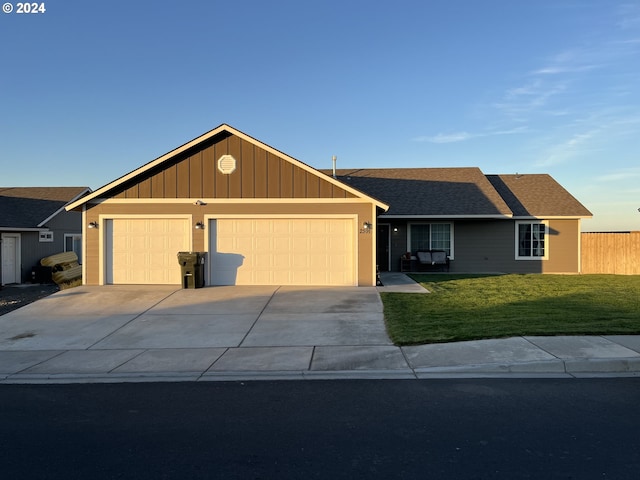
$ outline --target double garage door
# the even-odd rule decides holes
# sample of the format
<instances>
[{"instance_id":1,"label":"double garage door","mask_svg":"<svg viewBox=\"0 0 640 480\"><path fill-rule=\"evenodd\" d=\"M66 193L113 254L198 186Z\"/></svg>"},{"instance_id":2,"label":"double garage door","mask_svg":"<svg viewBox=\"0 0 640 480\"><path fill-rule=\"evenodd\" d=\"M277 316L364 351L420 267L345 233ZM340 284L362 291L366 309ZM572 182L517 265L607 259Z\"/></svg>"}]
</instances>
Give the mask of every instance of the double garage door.
<instances>
[{"instance_id":1,"label":"double garage door","mask_svg":"<svg viewBox=\"0 0 640 480\"><path fill-rule=\"evenodd\" d=\"M355 221L349 218L223 218L209 221L208 262L205 274L210 285L356 285L355 250ZM106 282L117 284L180 284L180 268L177 262L176 252L191 250L190 222L186 219L112 219L106 223Z\"/></svg>"}]
</instances>

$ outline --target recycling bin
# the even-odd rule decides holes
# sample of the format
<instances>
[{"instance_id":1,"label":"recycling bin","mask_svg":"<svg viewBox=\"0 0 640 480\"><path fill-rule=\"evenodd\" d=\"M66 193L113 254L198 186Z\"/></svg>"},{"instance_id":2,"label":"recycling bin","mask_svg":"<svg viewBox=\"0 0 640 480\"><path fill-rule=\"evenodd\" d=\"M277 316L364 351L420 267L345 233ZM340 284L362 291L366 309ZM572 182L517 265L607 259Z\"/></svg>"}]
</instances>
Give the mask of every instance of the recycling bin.
<instances>
[{"instance_id":1,"label":"recycling bin","mask_svg":"<svg viewBox=\"0 0 640 480\"><path fill-rule=\"evenodd\" d=\"M204 287L204 267L206 252L178 252L177 256L181 269L182 287L186 289L193 288L200 288Z\"/></svg>"}]
</instances>

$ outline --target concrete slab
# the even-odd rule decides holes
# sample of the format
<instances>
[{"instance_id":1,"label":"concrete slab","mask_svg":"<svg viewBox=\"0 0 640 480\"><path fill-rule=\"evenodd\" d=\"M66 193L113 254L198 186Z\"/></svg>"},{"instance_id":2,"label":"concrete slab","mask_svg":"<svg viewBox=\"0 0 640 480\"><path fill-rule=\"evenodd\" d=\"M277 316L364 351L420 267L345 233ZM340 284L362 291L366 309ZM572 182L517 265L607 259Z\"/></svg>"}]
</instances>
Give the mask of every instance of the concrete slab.
<instances>
[{"instance_id":1,"label":"concrete slab","mask_svg":"<svg viewBox=\"0 0 640 480\"><path fill-rule=\"evenodd\" d=\"M409 373L409 367L400 349L394 346L321 346L315 348L313 359L311 366L311 371L342 371L365 370L405 370Z\"/></svg>"},{"instance_id":2,"label":"concrete slab","mask_svg":"<svg viewBox=\"0 0 640 480\"><path fill-rule=\"evenodd\" d=\"M533 337L524 337L528 341L549 353L559 358L565 359L574 358L611 358L640 357L640 353L613 342L602 337L594 336L547 336Z\"/></svg>"},{"instance_id":3,"label":"concrete slab","mask_svg":"<svg viewBox=\"0 0 640 480\"><path fill-rule=\"evenodd\" d=\"M196 349L189 348L185 349L150 349L133 358L119 367L113 370L113 373L119 374L126 373L174 373L179 372L184 373L193 372L199 374L208 369L226 350L226 348L202 348Z\"/></svg>"},{"instance_id":4,"label":"concrete slab","mask_svg":"<svg viewBox=\"0 0 640 480\"><path fill-rule=\"evenodd\" d=\"M36 318L28 316L18 317L14 316L6 321L5 316L0 316L0 350L10 351L21 350L62 350L87 349L133 320L137 315L133 314L125 315L110 315L106 313L96 312L93 316L88 314L61 316L43 316Z\"/></svg>"},{"instance_id":5,"label":"concrete slab","mask_svg":"<svg viewBox=\"0 0 640 480\"><path fill-rule=\"evenodd\" d=\"M25 370L21 374L88 374L107 373L118 367L143 352L142 350L75 350L65 352L49 360Z\"/></svg>"},{"instance_id":6,"label":"concrete slab","mask_svg":"<svg viewBox=\"0 0 640 480\"><path fill-rule=\"evenodd\" d=\"M312 346L335 345L393 345L387 335L382 314L364 313L309 313L287 314L271 314L263 313L240 346Z\"/></svg>"},{"instance_id":7,"label":"concrete slab","mask_svg":"<svg viewBox=\"0 0 640 480\"><path fill-rule=\"evenodd\" d=\"M63 353L62 351L0 351L0 374L12 374L17 373L41 363Z\"/></svg>"},{"instance_id":8,"label":"concrete slab","mask_svg":"<svg viewBox=\"0 0 640 480\"><path fill-rule=\"evenodd\" d=\"M278 313L336 313L340 312L353 313L373 313L382 312L383 306L375 287L297 287L287 286L279 288L265 310L265 313L273 314Z\"/></svg>"},{"instance_id":9,"label":"concrete slab","mask_svg":"<svg viewBox=\"0 0 640 480\"><path fill-rule=\"evenodd\" d=\"M421 294L430 293L428 290L405 274L398 272L381 272L380 276L383 286L376 287L378 292L401 293L419 293Z\"/></svg>"},{"instance_id":10,"label":"concrete slab","mask_svg":"<svg viewBox=\"0 0 640 480\"><path fill-rule=\"evenodd\" d=\"M637 352L640 353L640 335L613 335L609 336L604 336L603 338Z\"/></svg>"},{"instance_id":11,"label":"concrete slab","mask_svg":"<svg viewBox=\"0 0 640 480\"><path fill-rule=\"evenodd\" d=\"M263 371L298 371L307 370L311 361L313 347L257 347L255 348L231 348L210 368L208 372Z\"/></svg>"},{"instance_id":12,"label":"concrete slab","mask_svg":"<svg viewBox=\"0 0 640 480\"><path fill-rule=\"evenodd\" d=\"M277 286L221 286L219 287L210 287L199 289L182 289L161 301L147 312L154 314L247 314L252 313L259 314L264 308L278 288Z\"/></svg>"},{"instance_id":13,"label":"concrete slab","mask_svg":"<svg viewBox=\"0 0 640 480\"><path fill-rule=\"evenodd\" d=\"M161 348L200 348L223 347L235 347L239 345L255 321L256 316L251 314L235 315L162 315L144 314L96 344L93 348L100 349L117 349L140 348L144 349Z\"/></svg>"},{"instance_id":14,"label":"concrete slab","mask_svg":"<svg viewBox=\"0 0 640 480\"><path fill-rule=\"evenodd\" d=\"M81 286L60 291L0 317L0 323L13 318L49 319L53 318L78 317L89 318L93 316L106 314L107 316L137 314L143 313L171 294L177 291L179 287L156 285L152 286L130 285L108 285L106 286Z\"/></svg>"},{"instance_id":15,"label":"concrete slab","mask_svg":"<svg viewBox=\"0 0 640 480\"><path fill-rule=\"evenodd\" d=\"M554 356L542 350L521 337L514 337L505 339L469 341L444 344L436 344L402 347L411 367L415 368L486 364L502 363L506 364L550 360L555 360Z\"/></svg>"}]
</instances>

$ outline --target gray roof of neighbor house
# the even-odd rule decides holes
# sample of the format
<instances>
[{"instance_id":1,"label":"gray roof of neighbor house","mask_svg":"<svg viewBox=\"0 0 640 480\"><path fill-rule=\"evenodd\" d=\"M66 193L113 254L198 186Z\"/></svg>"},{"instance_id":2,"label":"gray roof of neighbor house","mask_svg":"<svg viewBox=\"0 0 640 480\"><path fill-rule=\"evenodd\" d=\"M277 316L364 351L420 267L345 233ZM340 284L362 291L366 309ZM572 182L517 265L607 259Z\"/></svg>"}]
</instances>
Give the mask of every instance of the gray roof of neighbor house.
<instances>
[{"instance_id":1,"label":"gray roof of neighbor house","mask_svg":"<svg viewBox=\"0 0 640 480\"><path fill-rule=\"evenodd\" d=\"M591 212L548 174L514 174L509 175L487 175L488 179L504 199L515 216L552 217L558 216L577 217L588 217L592 216Z\"/></svg>"},{"instance_id":2,"label":"gray roof of neighbor house","mask_svg":"<svg viewBox=\"0 0 640 480\"><path fill-rule=\"evenodd\" d=\"M0 227L17 228L35 228L42 227L44 222L62 210L66 204L91 191L88 187L0 187Z\"/></svg>"},{"instance_id":3,"label":"gray roof of neighbor house","mask_svg":"<svg viewBox=\"0 0 640 480\"><path fill-rule=\"evenodd\" d=\"M522 216L549 216L588 217L592 214L549 175L485 175L478 167L456 167L452 168L420 168L340 169L336 170L337 179L389 205L389 210L380 217L467 217L506 218ZM323 173L332 176L332 170L323 169Z\"/></svg>"}]
</instances>

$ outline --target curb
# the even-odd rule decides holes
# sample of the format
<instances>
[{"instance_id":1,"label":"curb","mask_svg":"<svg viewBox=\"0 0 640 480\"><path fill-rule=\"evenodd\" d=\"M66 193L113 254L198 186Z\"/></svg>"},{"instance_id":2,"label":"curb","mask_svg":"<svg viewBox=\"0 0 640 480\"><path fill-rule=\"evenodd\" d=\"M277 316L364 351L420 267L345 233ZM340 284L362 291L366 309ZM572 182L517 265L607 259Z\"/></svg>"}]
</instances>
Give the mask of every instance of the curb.
<instances>
[{"instance_id":1,"label":"curb","mask_svg":"<svg viewBox=\"0 0 640 480\"><path fill-rule=\"evenodd\" d=\"M370 369L331 371L326 370L280 371L174 372L133 373L71 374L6 374L0 376L0 385L17 384L74 384L119 383L180 382L226 382L249 381L302 381L325 380L412 380L462 378L578 378L601 377L640 377L640 357L629 358L552 360L509 364L483 364L405 369Z\"/></svg>"}]
</instances>

